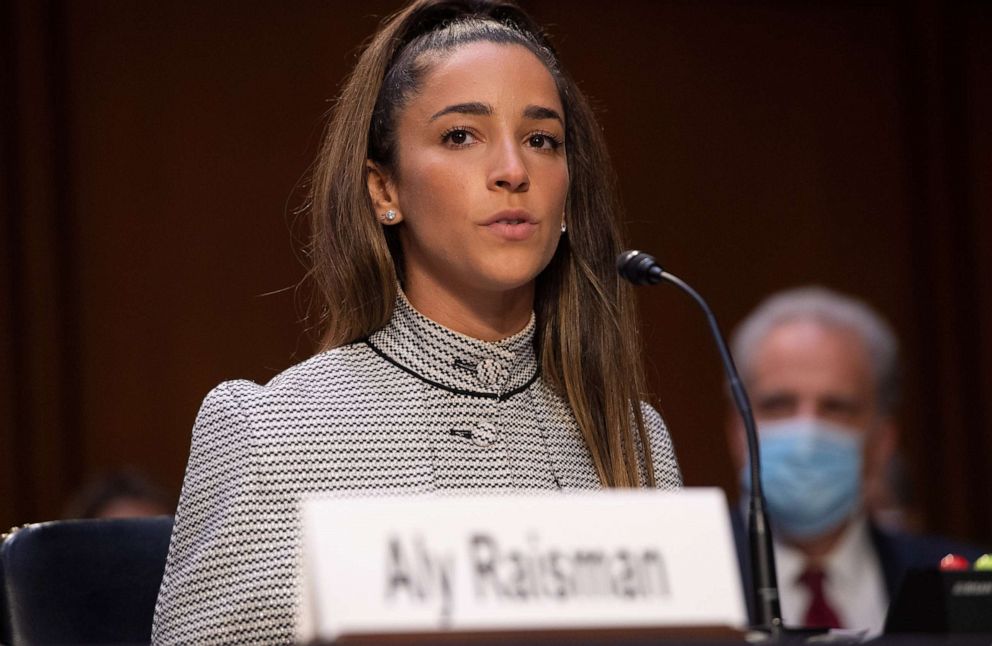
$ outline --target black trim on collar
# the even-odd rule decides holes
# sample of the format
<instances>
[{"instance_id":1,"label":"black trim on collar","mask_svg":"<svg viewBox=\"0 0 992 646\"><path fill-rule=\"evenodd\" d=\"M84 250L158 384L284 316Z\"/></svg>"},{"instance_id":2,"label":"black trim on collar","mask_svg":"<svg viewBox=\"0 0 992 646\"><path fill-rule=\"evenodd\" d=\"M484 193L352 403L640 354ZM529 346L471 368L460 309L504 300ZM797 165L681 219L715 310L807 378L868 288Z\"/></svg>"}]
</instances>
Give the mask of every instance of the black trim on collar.
<instances>
[{"instance_id":1,"label":"black trim on collar","mask_svg":"<svg viewBox=\"0 0 992 646\"><path fill-rule=\"evenodd\" d=\"M371 342L370 338L365 338L360 340L363 342L377 354L385 360L418 379L434 387L459 395L489 399L503 402L524 391L536 381L540 373L539 365L532 377L521 386L505 393L499 394L481 392L459 389L448 386L427 378L395 360Z\"/></svg>"}]
</instances>

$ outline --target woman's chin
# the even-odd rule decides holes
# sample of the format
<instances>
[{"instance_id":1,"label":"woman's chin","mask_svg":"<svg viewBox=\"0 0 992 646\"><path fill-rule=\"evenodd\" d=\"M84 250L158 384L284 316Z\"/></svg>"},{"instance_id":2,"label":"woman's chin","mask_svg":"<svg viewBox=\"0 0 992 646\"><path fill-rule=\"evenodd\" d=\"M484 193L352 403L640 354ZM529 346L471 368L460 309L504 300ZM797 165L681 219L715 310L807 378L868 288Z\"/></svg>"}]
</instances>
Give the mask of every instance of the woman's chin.
<instances>
[{"instance_id":1,"label":"woman's chin","mask_svg":"<svg viewBox=\"0 0 992 646\"><path fill-rule=\"evenodd\" d=\"M505 254L496 256L480 267L476 275L479 279L480 288L489 291L498 291L509 292L532 287L538 275L546 268L550 261L550 256L546 259L542 257L538 258L531 254Z\"/></svg>"},{"instance_id":2,"label":"woman's chin","mask_svg":"<svg viewBox=\"0 0 992 646\"><path fill-rule=\"evenodd\" d=\"M508 267L502 267L486 272L480 272L474 282L478 290L488 292L510 294L516 292L532 290L537 276L542 268L535 267L524 270Z\"/></svg>"}]
</instances>

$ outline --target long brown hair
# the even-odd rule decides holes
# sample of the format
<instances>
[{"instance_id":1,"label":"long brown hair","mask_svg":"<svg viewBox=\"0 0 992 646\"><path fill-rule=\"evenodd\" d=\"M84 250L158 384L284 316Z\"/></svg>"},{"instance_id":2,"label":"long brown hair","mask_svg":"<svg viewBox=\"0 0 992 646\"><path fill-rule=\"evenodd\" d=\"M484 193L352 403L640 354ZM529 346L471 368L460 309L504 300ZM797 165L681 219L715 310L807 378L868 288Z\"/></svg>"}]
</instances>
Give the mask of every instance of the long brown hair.
<instances>
[{"instance_id":1,"label":"long brown hair","mask_svg":"<svg viewBox=\"0 0 992 646\"><path fill-rule=\"evenodd\" d=\"M478 0L417 0L384 21L363 52L343 88L327 128L310 187L309 210L311 218L310 273L323 304L316 316L324 329L321 345L326 350L364 337L389 323L403 269L402 250L393 230L379 225L367 189L366 160L391 168L396 114L418 87L431 62L423 54L449 51L463 43L482 41L517 44L526 47L544 63L555 80L565 113L566 145L570 182L566 203L568 228L547 268L537 278L535 301L537 331L535 342L544 382L569 402L601 482L607 486L639 486L642 466L650 487L655 483L651 452L641 410L644 381L633 296L613 265L620 250L619 213L614 174L602 135L588 102L564 70L544 32L521 9L509 3Z\"/></svg>"}]
</instances>

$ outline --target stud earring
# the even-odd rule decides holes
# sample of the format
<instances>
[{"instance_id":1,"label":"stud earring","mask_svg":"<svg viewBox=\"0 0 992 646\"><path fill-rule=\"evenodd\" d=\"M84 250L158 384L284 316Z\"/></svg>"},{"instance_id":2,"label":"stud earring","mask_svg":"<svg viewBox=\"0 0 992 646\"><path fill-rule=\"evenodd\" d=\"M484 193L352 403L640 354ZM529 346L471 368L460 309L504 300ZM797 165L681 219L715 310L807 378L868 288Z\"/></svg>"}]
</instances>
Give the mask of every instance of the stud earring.
<instances>
[{"instance_id":1,"label":"stud earring","mask_svg":"<svg viewBox=\"0 0 992 646\"><path fill-rule=\"evenodd\" d=\"M395 221L397 217L397 212L391 209L384 214L385 221L391 223Z\"/></svg>"},{"instance_id":2,"label":"stud earring","mask_svg":"<svg viewBox=\"0 0 992 646\"><path fill-rule=\"evenodd\" d=\"M561 224L561 233L566 233L567 229L567 227L565 221L563 220Z\"/></svg>"}]
</instances>

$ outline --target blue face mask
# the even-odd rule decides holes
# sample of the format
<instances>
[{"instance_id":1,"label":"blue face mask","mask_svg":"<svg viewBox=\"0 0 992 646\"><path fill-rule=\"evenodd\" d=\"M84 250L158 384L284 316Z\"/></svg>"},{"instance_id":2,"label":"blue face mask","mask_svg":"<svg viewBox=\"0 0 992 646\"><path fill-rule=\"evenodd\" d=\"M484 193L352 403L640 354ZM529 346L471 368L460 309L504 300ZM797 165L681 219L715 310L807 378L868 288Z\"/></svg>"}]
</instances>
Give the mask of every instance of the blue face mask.
<instances>
[{"instance_id":1,"label":"blue face mask","mask_svg":"<svg viewBox=\"0 0 992 646\"><path fill-rule=\"evenodd\" d=\"M815 418L793 418L762 424L759 428L759 447L765 496L772 525L786 537L801 539L813 538L836 528L856 512L861 503L862 457L863 437L860 431ZM750 493L750 471L746 466L741 473L742 490Z\"/></svg>"}]
</instances>

